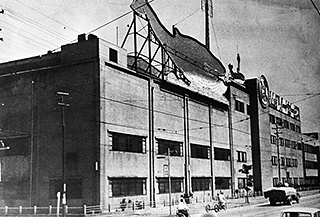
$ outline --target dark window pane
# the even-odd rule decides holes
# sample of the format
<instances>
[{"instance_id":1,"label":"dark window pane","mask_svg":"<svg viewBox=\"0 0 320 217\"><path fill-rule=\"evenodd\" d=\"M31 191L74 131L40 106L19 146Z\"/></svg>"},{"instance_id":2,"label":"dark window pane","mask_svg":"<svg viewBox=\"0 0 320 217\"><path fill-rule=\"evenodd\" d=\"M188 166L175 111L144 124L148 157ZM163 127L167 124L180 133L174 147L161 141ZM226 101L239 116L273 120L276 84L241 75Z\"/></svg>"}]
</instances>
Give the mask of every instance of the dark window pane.
<instances>
[{"instance_id":1,"label":"dark window pane","mask_svg":"<svg viewBox=\"0 0 320 217\"><path fill-rule=\"evenodd\" d=\"M231 154L230 149L216 148L214 148L214 159L217 160L224 160L229 161L230 159Z\"/></svg>"},{"instance_id":2,"label":"dark window pane","mask_svg":"<svg viewBox=\"0 0 320 217\"><path fill-rule=\"evenodd\" d=\"M144 178L111 178L110 180L110 184L112 193L111 197L127 196L144 195L146 191L146 179Z\"/></svg>"},{"instance_id":3,"label":"dark window pane","mask_svg":"<svg viewBox=\"0 0 320 217\"><path fill-rule=\"evenodd\" d=\"M182 156L182 144L183 143L174 141L159 139L157 139L158 149L157 154L162 155L167 155L168 153L168 147L170 150L170 155L173 156Z\"/></svg>"},{"instance_id":4,"label":"dark window pane","mask_svg":"<svg viewBox=\"0 0 320 217\"><path fill-rule=\"evenodd\" d=\"M215 177L215 183L216 189L229 189L230 187L231 178L229 177Z\"/></svg>"},{"instance_id":5,"label":"dark window pane","mask_svg":"<svg viewBox=\"0 0 320 217\"><path fill-rule=\"evenodd\" d=\"M112 150L115 151L124 151L128 152L145 153L145 137L138 136L125 134L117 133L110 133L111 140Z\"/></svg>"},{"instance_id":6,"label":"dark window pane","mask_svg":"<svg viewBox=\"0 0 320 217\"><path fill-rule=\"evenodd\" d=\"M196 158L209 159L209 148L211 147L201 145L191 144L191 156L192 158Z\"/></svg>"}]
</instances>

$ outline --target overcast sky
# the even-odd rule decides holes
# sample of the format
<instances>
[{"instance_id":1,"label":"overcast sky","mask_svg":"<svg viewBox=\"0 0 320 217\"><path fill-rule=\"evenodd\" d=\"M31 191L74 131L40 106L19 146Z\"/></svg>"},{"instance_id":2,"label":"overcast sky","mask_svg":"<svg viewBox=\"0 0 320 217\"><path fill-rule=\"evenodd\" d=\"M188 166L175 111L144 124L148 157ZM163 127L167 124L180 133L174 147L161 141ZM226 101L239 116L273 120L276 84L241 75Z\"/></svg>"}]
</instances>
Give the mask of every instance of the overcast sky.
<instances>
[{"instance_id":1,"label":"overcast sky","mask_svg":"<svg viewBox=\"0 0 320 217\"><path fill-rule=\"evenodd\" d=\"M320 16L310 0L213 0L213 16L210 23L211 49L214 55L220 59L227 69L228 62L236 65L236 55L238 51L241 56L241 71L248 78L257 77L263 74L267 77L271 90L300 107L303 132L320 131ZM78 34L90 32L101 26L106 25L92 34L116 44L116 30L118 26L119 34L118 42L121 43L132 18L131 13L111 23L111 21L130 11L131 0L10 0L0 0L0 5L4 10L4 14L0 14L0 38L4 38L0 43L0 62L8 61L47 53L47 51L59 49L61 45L69 43L76 39ZM181 32L204 42L204 14L200 8L201 0L154 0L151 4L161 21L170 32L172 29L172 25L176 25ZM313 0L317 7L320 8L320 0Z\"/></svg>"}]
</instances>

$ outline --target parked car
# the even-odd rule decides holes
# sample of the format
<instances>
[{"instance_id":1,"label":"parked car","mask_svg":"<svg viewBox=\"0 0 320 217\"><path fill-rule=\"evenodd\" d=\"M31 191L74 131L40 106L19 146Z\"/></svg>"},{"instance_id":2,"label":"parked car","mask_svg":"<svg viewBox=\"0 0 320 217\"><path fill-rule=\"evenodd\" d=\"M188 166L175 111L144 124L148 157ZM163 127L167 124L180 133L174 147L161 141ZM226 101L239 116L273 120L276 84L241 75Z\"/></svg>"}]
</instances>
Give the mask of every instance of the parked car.
<instances>
[{"instance_id":1,"label":"parked car","mask_svg":"<svg viewBox=\"0 0 320 217\"><path fill-rule=\"evenodd\" d=\"M275 205L278 202L282 203L289 204L291 205L293 200L295 200L298 204L300 196L293 187L273 187L264 191L264 197L269 199L271 205Z\"/></svg>"},{"instance_id":2,"label":"parked car","mask_svg":"<svg viewBox=\"0 0 320 217\"><path fill-rule=\"evenodd\" d=\"M281 217L320 217L320 209L315 208L303 207L294 207L285 210L281 212Z\"/></svg>"}]
</instances>

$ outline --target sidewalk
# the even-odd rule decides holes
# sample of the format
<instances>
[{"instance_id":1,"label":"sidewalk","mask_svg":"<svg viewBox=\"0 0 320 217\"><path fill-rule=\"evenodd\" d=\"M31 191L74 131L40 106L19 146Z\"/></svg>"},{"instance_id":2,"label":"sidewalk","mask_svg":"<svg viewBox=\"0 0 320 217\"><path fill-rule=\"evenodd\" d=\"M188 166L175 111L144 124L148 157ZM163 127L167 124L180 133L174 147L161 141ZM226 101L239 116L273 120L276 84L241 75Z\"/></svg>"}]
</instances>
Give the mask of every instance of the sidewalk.
<instances>
[{"instance_id":1,"label":"sidewalk","mask_svg":"<svg viewBox=\"0 0 320 217\"><path fill-rule=\"evenodd\" d=\"M159 206L155 208L152 208L148 207L142 210L134 210L136 211L131 210L120 212L111 213L107 213L100 215L96 215L99 216L150 216L165 217L169 217L170 215L169 216L170 211L169 206ZM263 203L268 203L269 201L270 200L264 198L264 196L260 196L256 197L249 197L249 203L245 203L245 198L229 199L228 198L227 205L228 209L231 209L239 207L246 206ZM193 203L195 204L190 204L188 205L192 213L196 212L197 213L205 213L204 208L207 203ZM312 191L305 191L299 192L302 197L308 195L319 193L319 190L314 190ZM171 209L171 216L175 216L176 208L176 206L172 206Z\"/></svg>"}]
</instances>

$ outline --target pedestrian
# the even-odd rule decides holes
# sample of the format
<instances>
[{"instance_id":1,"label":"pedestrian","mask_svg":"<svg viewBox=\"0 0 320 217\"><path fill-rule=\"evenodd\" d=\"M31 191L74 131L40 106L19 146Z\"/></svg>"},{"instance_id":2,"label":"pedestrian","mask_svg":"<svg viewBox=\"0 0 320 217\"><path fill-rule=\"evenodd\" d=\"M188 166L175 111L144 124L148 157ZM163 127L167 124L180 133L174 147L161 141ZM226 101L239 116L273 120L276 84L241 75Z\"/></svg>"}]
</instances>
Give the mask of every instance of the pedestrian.
<instances>
[{"instance_id":1,"label":"pedestrian","mask_svg":"<svg viewBox=\"0 0 320 217\"><path fill-rule=\"evenodd\" d=\"M180 198L179 201L179 205L178 203L177 209L178 213L182 213L183 214L187 217L189 216L188 211L189 209L185 202L183 198Z\"/></svg>"},{"instance_id":2,"label":"pedestrian","mask_svg":"<svg viewBox=\"0 0 320 217\"><path fill-rule=\"evenodd\" d=\"M218 199L219 205L225 209L226 208L224 208L226 203L226 199L222 191L220 191L220 195L218 192Z\"/></svg>"}]
</instances>

